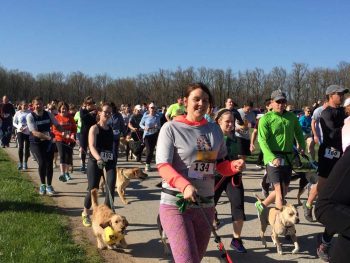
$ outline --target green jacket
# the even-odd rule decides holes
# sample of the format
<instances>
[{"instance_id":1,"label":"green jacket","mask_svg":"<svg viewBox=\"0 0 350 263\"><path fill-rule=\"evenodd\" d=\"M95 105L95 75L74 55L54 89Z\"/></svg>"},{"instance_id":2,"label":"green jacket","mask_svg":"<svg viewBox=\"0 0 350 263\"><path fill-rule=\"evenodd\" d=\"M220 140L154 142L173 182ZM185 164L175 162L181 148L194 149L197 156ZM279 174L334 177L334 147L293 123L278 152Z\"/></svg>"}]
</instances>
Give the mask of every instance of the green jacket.
<instances>
[{"instance_id":1,"label":"green jacket","mask_svg":"<svg viewBox=\"0 0 350 263\"><path fill-rule=\"evenodd\" d=\"M74 119L77 124L77 133L80 133L81 129L81 124L80 111L77 111L74 117Z\"/></svg>"},{"instance_id":2,"label":"green jacket","mask_svg":"<svg viewBox=\"0 0 350 263\"><path fill-rule=\"evenodd\" d=\"M263 116L259 121L258 130L258 140L259 144L264 156L264 163L267 164L277 158L276 152L282 152L287 154L281 154L287 157L290 163L292 161L293 143L295 138L302 149L305 149L305 142L302 130L300 124L296 115L291 112L285 111L281 114L277 113L273 111L270 111Z\"/></svg>"}]
</instances>

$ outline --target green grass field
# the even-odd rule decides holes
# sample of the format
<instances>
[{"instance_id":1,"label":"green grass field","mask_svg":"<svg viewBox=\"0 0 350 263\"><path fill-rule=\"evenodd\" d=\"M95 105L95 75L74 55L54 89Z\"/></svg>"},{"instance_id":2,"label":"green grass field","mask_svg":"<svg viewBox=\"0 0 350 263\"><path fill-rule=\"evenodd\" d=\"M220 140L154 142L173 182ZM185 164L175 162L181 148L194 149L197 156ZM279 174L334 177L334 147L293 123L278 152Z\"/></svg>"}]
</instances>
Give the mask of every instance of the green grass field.
<instances>
[{"instance_id":1,"label":"green grass field","mask_svg":"<svg viewBox=\"0 0 350 263\"><path fill-rule=\"evenodd\" d=\"M97 252L86 251L80 246L75 244L71 236L67 217L60 214L54 205L51 198L41 198L34 189L34 185L29 179L26 174L18 172L16 168L15 163L11 161L1 148L0 151L0 174L1 178L0 199L0 262L88 262L103 262Z\"/></svg>"}]
</instances>

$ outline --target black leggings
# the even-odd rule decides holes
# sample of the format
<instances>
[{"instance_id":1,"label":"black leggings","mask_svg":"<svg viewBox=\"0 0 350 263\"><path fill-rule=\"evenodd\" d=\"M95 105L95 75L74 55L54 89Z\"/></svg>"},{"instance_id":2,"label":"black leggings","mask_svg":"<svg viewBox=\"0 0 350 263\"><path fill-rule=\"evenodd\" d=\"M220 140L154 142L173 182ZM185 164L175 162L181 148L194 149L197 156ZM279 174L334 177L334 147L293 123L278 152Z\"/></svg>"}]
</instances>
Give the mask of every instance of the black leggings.
<instances>
[{"instance_id":1,"label":"black leggings","mask_svg":"<svg viewBox=\"0 0 350 263\"><path fill-rule=\"evenodd\" d=\"M150 164L152 160L155 147L157 143L158 133L156 133L154 134L145 136L144 141L146 149L146 164Z\"/></svg>"},{"instance_id":2,"label":"black leggings","mask_svg":"<svg viewBox=\"0 0 350 263\"><path fill-rule=\"evenodd\" d=\"M92 208L91 207L91 190L95 188L99 189L99 184L101 177L103 174L103 170L99 169L97 165L97 161L92 158L89 158L87 166L88 189L84 202L84 207L88 209ZM108 187L106 190L105 200L105 204L109 207L111 208L109 200L109 192L108 188L109 188L111 192L112 199L114 200L116 181L116 168L114 160L109 162L108 161L105 168L106 170L106 179Z\"/></svg>"},{"instance_id":3,"label":"black leggings","mask_svg":"<svg viewBox=\"0 0 350 263\"><path fill-rule=\"evenodd\" d=\"M88 147L88 132L87 134L83 133L80 133L80 139L79 143L80 141L81 153L81 157L82 165L85 166L86 160L87 151Z\"/></svg>"},{"instance_id":4,"label":"black leggings","mask_svg":"<svg viewBox=\"0 0 350 263\"><path fill-rule=\"evenodd\" d=\"M64 142L58 141L60 142L56 142L56 144L60 157L60 164L65 164L72 165L72 159L73 151L73 147Z\"/></svg>"},{"instance_id":5,"label":"black leggings","mask_svg":"<svg viewBox=\"0 0 350 263\"><path fill-rule=\"evenodd\" d=\"M235 176L225 177L224 178L220 185L215 192L214 198L215 206L216 206L220 198L223 191L225 190L226 193L229 199L231 206L232 221L245 220L246 220L246 217L244 211L244 188L240 176L236 175ZM216 176L215 177L215 182L216 186L219 181L220 181L222 177ZM235 185L232 184L232 180L233 182Z\"/></svg>"},{"instance_id":6,"label":"black leggings","mask_svg":"<svg viewBox=\"0 0 350 263\"><path fill-rule=\"evenodd\" d=\"M41 141L43 142L35 143L30 143L30 148L32 153L34 157L38 163L38 169L41 182L41 184L43 184L47 183L47 185L51 185L52 181L53 173L53 155L54 155L53 151L52 142L50 141Z\"/></svg>"},{"instance_id":7,"label":"black leggings","mask_svg":"<svg viewBox=\"0 0 350 263\"><path fill-rule=\"evenodd\" d=\"M24 154L24 161L26 164L30 155L29 146L29 135L19 132L17 133L18 145L18 151L19 161L22 165L23 161L23 152Z\"/></svg>"}]
</instances>

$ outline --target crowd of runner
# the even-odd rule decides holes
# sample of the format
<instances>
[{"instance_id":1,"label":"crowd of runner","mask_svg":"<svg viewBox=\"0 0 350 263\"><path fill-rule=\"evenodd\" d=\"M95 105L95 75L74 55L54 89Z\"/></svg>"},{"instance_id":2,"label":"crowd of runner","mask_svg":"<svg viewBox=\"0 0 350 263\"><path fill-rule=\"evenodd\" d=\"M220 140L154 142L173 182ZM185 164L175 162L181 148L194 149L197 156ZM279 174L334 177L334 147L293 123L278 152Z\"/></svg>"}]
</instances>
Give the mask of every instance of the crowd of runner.
<instances>
[{"instance_id":1,"label":"crowd of runner","mask_svg":"<svg viewBox=\"0 0 350 263\"><path fill-rule=\"evenodd\" d=\"M109 196L114 200L117 168L121 142L139 142L138 149L135 153L136 161L141 163L144 154L145 173L151 171L151 162L155 161L159 174L163 179L159 214L164 230L168 237L175 262L200 262L204 255L209 241L211 229L199 214L203 212L216 228L221 220L214 209L223 191L227 194L231 207L233 231L230 247L239 253L247 253L241 238L243 223L246 219L244 211L244 171L246 158L254 152L258 143L260 150L257 167L266 170L260 184L266 200L255 202L258 215L270 204L282 210L293 170L303 166L299 156L307 154L313 167L317 166L317 183L309 183L310 190L307 200L302 204L306 220L313 222L313 206L316 201L315 215L318 221L325 225L324 233L318 236L317 254L323 261L344 262L349 258L350 236L350 190L350 165L350 97L344 99L348 89L333 84L326 89L325 98L313 105L306 105L299 116L292 111L292 105L288 105L286 93L276 89L264 102L266 110L255 111L252 102L247 101L237 110L233 98L227 98L224 108L215 107L209 88L201 83L194 83L187 87L184 97L179 97L173 105L159 107L153 102L134 105L124 104L119 107L112 102L96 102L89 95L79 106L55 100L45 105L42 97L35 97L31 102L21 101L13 105L7 96L3 96L0 106L0 135L2 148L9 147L12 138L18 147L18 170L27 170L30 156L37 162L40 181L39 194L56 195L52 184L53 170L59 159L60 181L66 182L72 179L70 174L73 168L73 150L78 147L80 154L80 171L87 174L88 186L82 216L84 226L90 227L91 190L99 187L100 179L105 177L107 189L105 204L110 206ZM336 233L340 237L333 250L331 258L329 254L332 238ZM181 212L178 206L179 197L188 203L187 208Z\"/></svg>"}]
</instances>

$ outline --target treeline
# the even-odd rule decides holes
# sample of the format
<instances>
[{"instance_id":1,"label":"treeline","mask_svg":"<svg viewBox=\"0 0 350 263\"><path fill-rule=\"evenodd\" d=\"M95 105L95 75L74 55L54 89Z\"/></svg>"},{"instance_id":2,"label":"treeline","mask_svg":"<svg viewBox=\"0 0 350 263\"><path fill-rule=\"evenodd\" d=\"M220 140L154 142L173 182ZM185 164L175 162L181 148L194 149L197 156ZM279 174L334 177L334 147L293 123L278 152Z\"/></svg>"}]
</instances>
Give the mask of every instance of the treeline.
<instances>
[{"instance_id":1,"label":"treeline","mask_svg":"<svg viewBox=\"0 0 350 263\"><path fill-rule=\"evenodd\" d=\"M179 68L174 71L160 69L157 73L141 74L132 78L122 78L114 79L105 74L92 77L80 72L75 72L65 75L59 72L39 74L35 77L30 73L17 70L10 70L0 67L0 88L2 95L7 94L11 101L30 100L35 96L40 95L48 102L53 99L64 100L71 103L80 104L85 96L91 95L98 101L106 100L113 101L118 105L125 103L135 104L153 101L158 105L168 105L175 102L177 96L183 96L184 88L188 83L200 81L209 85L213 93L216 106L223 106L226 98L231 96L239 106L248 100L253 101L255 106L262 106L265 99L269 97L272 91L276 89L281 89L287 93L290 102L299 108L305 105L310 105L318 99L323 99L326 87L331 84L338 84L350 88L350 64L346 62L340 62L336 69L315 68L311 69L304 63L294 63L289 74L283 67L275 67L269 72L259 69L234 72L230 69L212 69L203 67L196 69L192 67L185 69Z\"/></svg>"}]
</instances>

